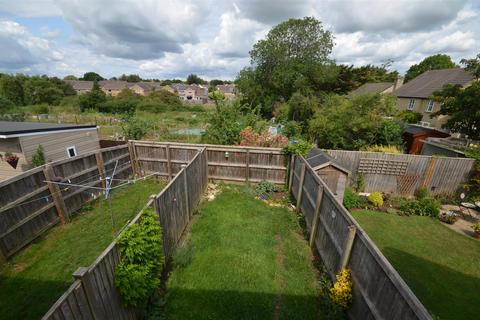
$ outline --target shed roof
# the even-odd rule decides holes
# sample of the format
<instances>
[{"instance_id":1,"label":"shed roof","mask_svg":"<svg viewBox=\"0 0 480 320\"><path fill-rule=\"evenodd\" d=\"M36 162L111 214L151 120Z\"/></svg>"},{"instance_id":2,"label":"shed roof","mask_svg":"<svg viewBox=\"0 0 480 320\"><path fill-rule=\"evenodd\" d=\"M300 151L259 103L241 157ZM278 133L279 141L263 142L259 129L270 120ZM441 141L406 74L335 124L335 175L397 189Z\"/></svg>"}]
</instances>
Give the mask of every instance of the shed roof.
<instances>
[{"instance_id":1,"label":"shed roof","mask_svg":"<svg viewBox=\"0 0 480 320\"><path fill-rule=\"evenodd\" d=\"M448 84L465 86L474 80L474 76L470 73L461 68L452 68L450 69L431 70L423 73L405 84L395 92L397 97L416 98L429 98L434 92L442 89L444 85Z\"/></svg>"},{"instance_id":2,"label":"shed roof","mask_svg":"<svg viewBox=\"0 0 480 320\"><path fill-rule=\"evenodd\" d=\"M335 159L322 150L316 147L315 147L310 150L310 151L305 158L306 160L309 164L314 170L322 168L328 166L332 166L349 175L351 172L343 167L337 163Z\"/></svg>"},{"instance_id":3,"label":"shed roof","mask_svg":"<svg viewBox=\"0 0 480 320\"><path fill-rule=\"evenodd\" d=\"M62 124L43 123L31 122L18 122L0 121L0 138L12 138L16 137L54 132L63 131L73 131L90 129L94 129L98 126L94 125L84 125Z\"/></svg>"}]
</instances>

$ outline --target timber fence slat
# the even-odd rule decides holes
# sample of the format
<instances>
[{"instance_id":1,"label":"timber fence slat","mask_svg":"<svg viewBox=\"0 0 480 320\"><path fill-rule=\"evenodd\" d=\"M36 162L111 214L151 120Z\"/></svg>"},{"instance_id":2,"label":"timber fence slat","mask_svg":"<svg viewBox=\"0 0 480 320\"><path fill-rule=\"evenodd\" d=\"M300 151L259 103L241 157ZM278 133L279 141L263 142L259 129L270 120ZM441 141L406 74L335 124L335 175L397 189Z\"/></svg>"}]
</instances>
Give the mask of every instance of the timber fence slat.
<instances>
[{"instance_id":1,"label":"timber fence slat","mask_svg":"<svg viewBox=\"0 0 480 320\"><path fill-rule=\"evenodd\" d=\"M303 181L303 196L301 200L300 208L304 214L308 229L312 234L311 239L327 270L332 279L341 267L346 266L350 269L353 281L353 300L348 312L351 318L356 319L431 319L430 315L403 280L350 214L335 197L331 191L310 166L303 157L296 157L293 167L291 193L295 197L301 194L299 184ZM316 212L315 206L309 198L316 199L316 203L320 203L320 210ZM322 200L320 201L313 195L322 193ZM306 167L306 172L302 180L302 167ZM310 230L315 226L316 231ZM314 219L317 214L318 218Z\"/></svg>"},{"instance_id":2,"label":"timber fence slat","mask_svg":"<svg viewBox=\"0 0 480 320\"><path fill-rule=\"evenodd\" d=\"M337 160L340 165L351 171L350 181L354 181L361 173L365 179L365 192L373 192L378 191L389 193L408 195L414 195L417 189L423 186L427 187L427 189L430 195L454 195L462 184L468 181L469 176L473 170L475 161L467 158L438 157L404 154L397 154L357 151L333 150L326 150L331 156ZM400 165L404 166L406 170L393 170ZM369 161L371 165L364 165Z\"/></svg>"}]
</instances>

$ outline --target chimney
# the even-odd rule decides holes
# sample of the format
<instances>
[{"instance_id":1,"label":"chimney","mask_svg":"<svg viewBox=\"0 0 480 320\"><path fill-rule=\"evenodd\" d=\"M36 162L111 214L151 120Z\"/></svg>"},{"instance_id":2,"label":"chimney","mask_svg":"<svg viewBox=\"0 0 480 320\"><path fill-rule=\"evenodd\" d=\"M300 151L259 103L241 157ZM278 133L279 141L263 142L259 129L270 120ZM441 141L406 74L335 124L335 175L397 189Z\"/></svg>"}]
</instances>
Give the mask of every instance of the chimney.
<instances>
[{"instance_id":1,"label":"chimney","mask_svg":"<svg viewBox=\"0 0 480 320\"><path fill-rule=\"evenodd\" d=\"M395 82L394 83L393 92L394 92L403 85L404 81L404 77L402 76L398 76Z\"/></svg>"}]
</instances>

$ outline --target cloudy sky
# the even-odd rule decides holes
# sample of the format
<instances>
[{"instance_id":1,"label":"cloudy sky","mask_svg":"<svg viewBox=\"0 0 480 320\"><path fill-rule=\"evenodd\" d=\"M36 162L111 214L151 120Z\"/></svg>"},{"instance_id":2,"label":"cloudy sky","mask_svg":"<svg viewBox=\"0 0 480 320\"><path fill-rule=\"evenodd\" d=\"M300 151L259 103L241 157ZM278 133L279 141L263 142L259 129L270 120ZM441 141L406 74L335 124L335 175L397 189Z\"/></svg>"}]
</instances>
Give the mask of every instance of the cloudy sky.
<instances>
[{"instance_id":1,"label":"cloudy sky","mask_svg":"<svg viewBox=\"0 0 480 320\"><path fill-rule=\"evenodd\" d=\"M315 16L335 35L334 59L339 63L361 65L369 63L379 65L389 60L394 60L393 67L402 72L425 57L437 53L448 53L458 62L463 57L472 57L480 52L480 2L476 0L465 1L447 0L344 0L216 0L0 0L0 72L56 75L61 76L72 74L79 76L88 71L95 71L106 77L135 73L147 78L184 78L190 73L196 73L208 79L219 78L234 78L238 71L249 63L248 53L255 41L264 37L272 26L291 17Z\"/></svg>"}]
</instances>

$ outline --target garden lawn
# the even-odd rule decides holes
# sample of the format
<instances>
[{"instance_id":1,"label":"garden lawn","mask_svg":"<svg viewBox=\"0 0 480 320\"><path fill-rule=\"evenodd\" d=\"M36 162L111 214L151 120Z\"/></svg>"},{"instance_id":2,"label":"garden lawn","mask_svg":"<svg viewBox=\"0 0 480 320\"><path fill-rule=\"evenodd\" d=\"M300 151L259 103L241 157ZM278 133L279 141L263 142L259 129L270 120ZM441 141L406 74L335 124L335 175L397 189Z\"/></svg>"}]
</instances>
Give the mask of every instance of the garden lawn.
<instances>
[{"instance_id":1,"label":"garden lawn","mask_svg":"<svg viewBox=\"0 0 480 320\"><path fill-rule=\"evenodd\" d=\"M88 267L102 251L110 244L113 239L111 220L108 209L108 202L102 198L93 204L93 209L76 214L70 223L62 226L57 226L47 232L0 269L0 319L40 319L43 315L60 296L72 284L72 273L80 266ZM150 179L114 191L112 197L112 207L117 227L121 227L136 215L147 202L150 194L156 194L164 187L165 183L154 179Z\"/></svg>"},{"instance_id":2,"label":"garden lawn","mask_svg":"<svg viewBox=\"0 0 480 320\"><path fill-rule=\"evenodd\" d=\"M435 219L427 217L413 216L408 217L370 211L354 211L352 214L384 254L428 310L433 314L443 319L478 319L480 312L480 242L451 230Z\"/></svg>"},{"instance_id":3,"label":"garden lawn","mask_svg":"<svg viewBox=\"0 0 480 320\"><path fill-rule=\"evenodd\" d=\"M301 234L296 214L283 208L274 208L254 198L240 187L226 185L214 201L205 203L200 210L200 215L192 227L191 234L181 259L177 253L174 259L176 263L167 285L165 313L167 319L316 319L320 317L319 302L319 286L309 247ZM191 255L185 253L190 246ZM183 266L179 266L178 262L183 262Z\"/></svg>"}]
</instances>

